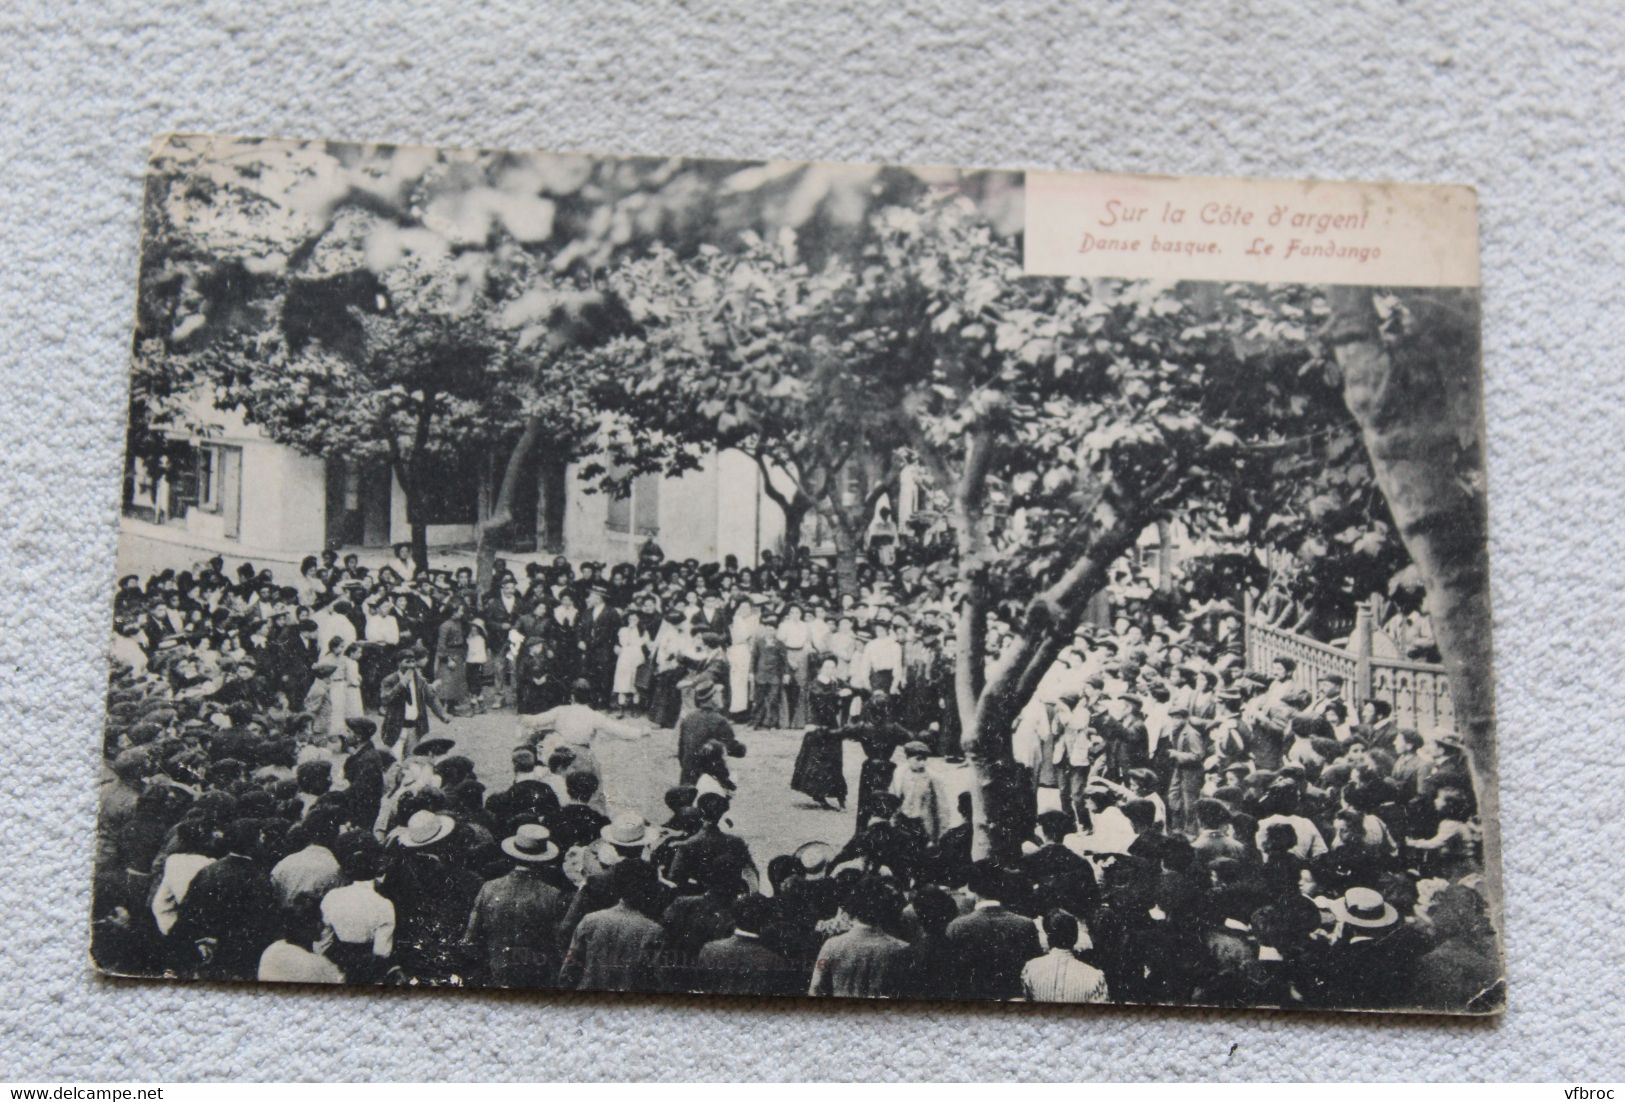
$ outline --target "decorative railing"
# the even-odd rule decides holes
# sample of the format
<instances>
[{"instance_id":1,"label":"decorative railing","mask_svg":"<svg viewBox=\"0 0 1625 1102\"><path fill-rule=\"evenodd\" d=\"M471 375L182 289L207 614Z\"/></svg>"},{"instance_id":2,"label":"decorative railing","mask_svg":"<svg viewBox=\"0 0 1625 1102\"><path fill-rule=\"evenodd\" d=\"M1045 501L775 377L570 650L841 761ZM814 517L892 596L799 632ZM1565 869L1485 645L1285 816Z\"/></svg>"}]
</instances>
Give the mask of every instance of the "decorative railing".
<instances>
[{"instance_id":1,"label":"decorative railing","mask_svg":"<svg viewBox=\"0 0 1625 1102\"><path fill-rule=\"evenodd\" d=\"M1369 606L1362 604L1357 610L1347 649L1308 638L1266 623L1254 613L1250 596L1246 603L1244 625L1247 668L1267 671L1277 658L1291 658L1296 664L1293 683L1313 692L1320 678L1330 673L1344 678L1344 695L1354 715L1363 701L1375 699L1389 703L1397 726L1414 728L1425 733L1455 729L1454 709L1449 680L1442 665L1376 655L1373 651L1374 613Z\"/></svg>"}]
</instances>

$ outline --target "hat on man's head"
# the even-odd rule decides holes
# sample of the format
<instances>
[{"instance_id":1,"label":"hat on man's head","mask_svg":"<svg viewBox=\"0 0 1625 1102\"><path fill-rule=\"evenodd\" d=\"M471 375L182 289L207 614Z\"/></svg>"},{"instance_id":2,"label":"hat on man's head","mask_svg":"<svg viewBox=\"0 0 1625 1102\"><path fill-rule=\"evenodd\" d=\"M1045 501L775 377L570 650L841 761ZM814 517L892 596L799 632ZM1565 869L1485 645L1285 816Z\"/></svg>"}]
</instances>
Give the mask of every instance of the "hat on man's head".
<instances>
[{"instance_id":1,"label":"hat on man's head","mask_svg":"<svg viewBox=\"0 0 1625 1102\"><path fill-rule=\"evenodd\" d=\"M377 722L369 717L351 717L346 719L346 725L351 732L362 737L370 738L375 734L378 728Z\"/></svg>"},{"instance_id":2,"label":"hat on man's head","mask_svg":"<svg viewBox=\"0 0 1625 1102\"><path fill-rule=\"evenodd\" d=\"M409 848L420 848L428 846L449 836L456 827L456 822L451 816L437 813L429 810L422 810L413 814L399 835L399 839L402 845Z\"/></svg>"},{"instance_id":3,"label":"hat on man's head","mask_svg":"<svg viewBox=\"0 0 1625 1102\"><path fill-rule=\"evenodd\" d=\"M835 849L827 843L820 841L813 841L802 844L795 850L794 855L801 869L808 873L815 873L824 870L835 857Z\"/></svg>"},{"instance_id":4,"label":"hat on man's head","mask_svg":"<svg viewBox=\"0 0 1625 1102\"><path fill-rule=\"evenodd\" d=\"M455 744L452 739L444 737L435 737L421 740L413 747L412 756L439 757L449 753Z\"/></svg>"},{"instance_id":5,"label":"hat on man's head","mask_svg":"<svg viewBox=\"0 0 1625 1102\"><path fill-rule=\"evenodd\" d=\"M1351 887L1342 898L1331 903L1331 911L1343 924L1369 929L1380 929L1395 925L1399 920L1398 912L1377 890L1364 887Z\"/></svg>"},{"instance_id":6,"label":"hat on man's head","mask_svg":"<svg viewBox=\"0 0 1625 1102\"><path fill-rule=\"evenodd\" d=\"M654 843L659 837L659 831L650 825L642 815L636 812L625 812L617 816L600 830L600 838L611 845L620 848L643 847Z\"/></svg>"},{"instance_id":7,"label":"hat on man's head","mask_svg":"<svg viewBox=\"0 0 1625 1102\"><path fill-rule=\"evenodd\" d=\"M512 858L527 863L539 864L551 861L558 857L561 851L551 840L551 833L546 826L538 824L522 824L516 828L515 834L501 842L501 850Z\"/></svg>"},{"instance_id":8,"label":"hat on man's head","mask_svg":"<svg viewBox=\"0 0 1625 1102\"><path fill-rule=\"evenodd\" d=\"M931 749L925 742L918 740L912 740L904 744L902 748L906 756L915 757L929 757L931 753Z\"/></svg>"}]
</instances>

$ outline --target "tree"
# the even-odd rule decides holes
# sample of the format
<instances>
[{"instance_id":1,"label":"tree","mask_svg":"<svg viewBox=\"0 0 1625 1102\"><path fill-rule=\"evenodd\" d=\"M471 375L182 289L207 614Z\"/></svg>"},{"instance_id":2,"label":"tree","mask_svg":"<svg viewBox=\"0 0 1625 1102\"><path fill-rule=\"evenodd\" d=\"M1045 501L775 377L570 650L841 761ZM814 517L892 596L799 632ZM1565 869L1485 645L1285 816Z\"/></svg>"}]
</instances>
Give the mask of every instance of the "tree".
<instances>
[{"instance_id":1,"label":"tree","mask_svg":"<svg viewBox=\"0 0 1625 1102\"><path fill-rule=\"evenodd\" d=\"M736 254L705 246L685 261L666 249L612 272L609 281L639 323L637 335L606 344L598 357L598 404L628 415L639 429L714 450L734 448L756 461L764 491L785 513L787 547L796 545L804 516L814 510L829 521L836 543L837 578L843 592L855 592L857 563L865 530L883 493L896 500L907 436L883 371L864 369L865 361L885 361L892 352L881 340L887 333L859 273L836 257L815 271L799 258L794 235L786 229L770 242L748 232Z\"/></svg>"},{"instance_id":2,"label":"tree","mask_svg":"<svg viewBox=\"0 0 1625 1102\"><path fill-rule=\"evenodd\" d=\"M1490 846L1497 843L1498 806L1495 784L1494 696L1488 570L1478 299L1473 291L1450 289L1383 292L1361 287L1334 287L1328 293L1332 313L1326 339L1343 374L1342 389L1348 408L1358 423L1380 487L1426 590L1430 619L1450 680L1457 725L1467 741ZM1499 878L1499 865L1492 855L1486 866Z\"/></svg>"},{"instance_id":3,"label":"tree","mask_svg":"<svg viewBox=\"0 0 1625 1102\"><path fill-rule=\"evenodd\" d=\"M1020 845L999 802L998 772L1010 759L1010 737L1016 718L1072 636L1090 600L1107 582L1109 569L1148 527L1177 515L1191 526L1266 522L1280 501L1277 472L1299 459L1300 439L1332 434L1349 421L1340 390L1302 332L1259 333L1260 319L1280 319L1285 307L1306 319L1314 296L1308 290L1024 278L1015 243L998 235L961 202L884 212L870 257L896 333L887 343L907 350L892 370L914 449L938 486L950 489L957 546L958 600L956 691L964 748L974 771L975 853L1010 858ZM1002 654L988 654L989 624L1000 621L1016 629Z\"/></svg>"},{"instance_id":4,"label":"tree","mask_svg":"<svg viewBox=\"0 0 1625 1102\"><path fill-rule=\"evenodd\" d=\"M177 414L177 397L223 380L247 419L299 448L335 449L340 433L371 433L341 446L361 453L388 453L409 499L476 453L501 483L480 488L492 505L477 527L484 565L494 540L510 527L517 481L536 454L554 472L603 443L603 425L582 413L570 354L614 333L623 316L594 279L606 266L661 242L685 256L707 241L730 240L746 229L794 228L821 255L840 251L865 232L871 204L917 193L925 182L954 183L1002 220L1019 218L1019 187L1015 176L856 166L616 158L174 136L156 146L148 178L140 305L130 412L130 455L139 455ZM603 469L610 491L627 469L684 463L677 454L640 455L640 440L621 435ZM299 415L299 385L339 402ZM283 375L292 389L252 384L254 372ZM397 286L378 308L375 282ZM453 388L439 386L441 371L459 376ZM422 562L422 524L416 522L414 543ZM387 354L404 360L398 369L377 358Z\"/></svg>"},{"instance_id":5,"label":"tree","mask_svg":"<svg viewBox=\"0 0 1625 1102\"><path fill-rule=\"evenodd\" d=\"M543 192L571 178L540 179L523 164L470 154L382 147L178 138L156 149L147 187L147 221L131 423L160 425L169 412L160 403L202 386L221 408L236 408L273 438L314 456L388 464L404 495L415 561L427 564L425 501L429 488L519 432L516 395L531 379L521 345L496 318L518 294L514 277L531 251L552 237L557 204Z\"/></svg>"}]
</instances>

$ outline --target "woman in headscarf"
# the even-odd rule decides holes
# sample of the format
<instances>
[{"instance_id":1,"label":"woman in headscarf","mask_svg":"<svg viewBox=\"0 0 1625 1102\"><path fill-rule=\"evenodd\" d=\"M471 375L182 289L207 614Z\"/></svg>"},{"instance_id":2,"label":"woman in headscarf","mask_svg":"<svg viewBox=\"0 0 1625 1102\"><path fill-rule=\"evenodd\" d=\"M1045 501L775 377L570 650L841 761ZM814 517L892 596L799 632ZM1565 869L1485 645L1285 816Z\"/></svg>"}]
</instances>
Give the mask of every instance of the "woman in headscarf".
<instances>
[{"instance_id":1,"label":"woman in headscarf","mask_svg":"<svg viewBox=\"0 0 1625 1102\"><path fill-rule=\"evenodd\" d=\"M437 632L435 652L435 678L441 702L455 714L466 714L468 710L469 691L467 672L468 643L466 630L467 608L459 602L452 605Z\"/></svg>"}]
</instances>

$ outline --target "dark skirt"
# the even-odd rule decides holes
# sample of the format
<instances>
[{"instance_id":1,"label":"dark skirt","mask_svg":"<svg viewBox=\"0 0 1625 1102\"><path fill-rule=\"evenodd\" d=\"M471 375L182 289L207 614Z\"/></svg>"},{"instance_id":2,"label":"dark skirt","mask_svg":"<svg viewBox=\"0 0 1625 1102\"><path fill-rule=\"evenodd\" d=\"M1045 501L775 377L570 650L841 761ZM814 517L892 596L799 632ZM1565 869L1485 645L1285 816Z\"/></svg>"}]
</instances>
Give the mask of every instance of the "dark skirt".
<instances>
[{"instance_id":1,"label":"dark skirt","mask_svg":"<svg viewBox=\"0 0 1625 1102\"><path fill-rule=\"evenodd\" d=\"M794 766L791 781L791 788L815 799L845 799L848 790L843 771L843 739L838 732L815 729L804 734Z\"/></svg>"},{"instance_id":2,"label":"dark skirt","mask_svg":"<svg viewBox=\"0 0 1625 1102\"><path fill-rule=\"evenodd\" d=\"M873 804L876 796L888 791L895 771L895 765L892 761L871 757L864 761L860 773L860 778L857 811L858 832L860 833L868 818L873 812Z\"/></svg>"},{"instance_id":3,"label":"dark skirt","mask_svg":"<svg viewBox=\"0 0 1625 1102\"><path fill-rule=\"evenodd\" d=\"M677 685L683 676L682 668L672 670L658 673L654 677L653 695L650 707L650 715L656 726L663 728L676 727L681 709L681 693Z\"/></svg>"}]
</instances>

